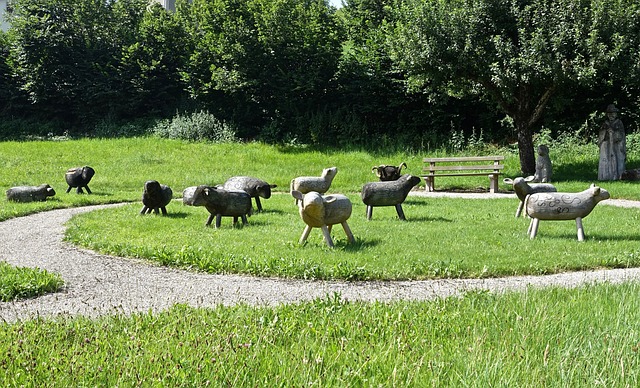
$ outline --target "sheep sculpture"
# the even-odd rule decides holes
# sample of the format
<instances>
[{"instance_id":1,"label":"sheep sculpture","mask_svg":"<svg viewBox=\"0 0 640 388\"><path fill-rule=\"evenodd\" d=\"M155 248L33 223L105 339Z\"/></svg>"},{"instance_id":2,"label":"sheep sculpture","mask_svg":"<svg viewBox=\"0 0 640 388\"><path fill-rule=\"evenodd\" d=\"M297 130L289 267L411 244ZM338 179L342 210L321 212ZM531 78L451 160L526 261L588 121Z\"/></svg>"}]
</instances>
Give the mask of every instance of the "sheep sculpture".
<instances>
[{"instance_id":1,"label":"sheep sculpture","mask_svg":"<svg viewBox=\"0 0 640 388\"><path fill-rule=\"evenodd\" d=\"M290 188L290 192L298 191L304 194L314 191L323 194L327 192L332 182L338 171L336 166L323 169L321 176L319 177L304 176L295 178L291 181ZM296 199L296 203L298 203L298 199Z\"/></svg>"},{"instance_id":2,"label":"sheep sculpture","mask_svg":"<svg viewBox=\"0 0 640 388\"><path fill-rule=\"evenodd\" d=\"M349 242L353 243L355 240L353 234L348 226L347 221L352 212L352 205L350 200L345 196L340 194L336 194L324 196L319 193L314 191L304 194L295 190L290 193L298 201L299 213L306 226L299 241L300 244L304 243L314 227L321 228L326 244L332 249L334 245L331 235L332 226L336 224L341 224Z\"/></svg>"},{"instance_id":3,"label":"sheep sculpture","mask_svg":"<svg viewBox=\"0 0 640 388\"><path fill-rule=\"evenodd\" d=\"M210 226L215 216L215 228L219 228L221 224L221 219L223 216L228 217L233 217L233 226L237 225L238 217L242 220L243 225L247 224L247 217L252 214L252 206L251 197L247 192L238 190L234 191L212 186L202 185L196 187L192 194L183 192L183 202L193 206L203 206L208 210L210 214L205 225Z\"/></svg>"},{"instance_id":4,"label":"sheep sculpture","mask_svg":"<svg viewBox=\"0 0 640 388\"><path fill-rule=\"evenodd\" d=\"M6 196L8 201L19 202L31 202L40 201L38 202L46 201L47 197L55 196L56 192L49 184L43 184L38 186L19 186L10 188L6 192Z\"/></svg>"},{"instance_id":5,"label":"sheep sculpture","mask_svg":"<svg viewBox=\"0 0 640 388\"><path fill-rule=\"evenodd\" d=\"M154 180L149 181L145 182L142 197L143 207L140 213L142 215L150 213L153 211L155 214L159 214L159 209L163 215L167 215L166 207L172 199L173 193L171 188Z\"/></svg>"},{"instance_id":6,"label":"sheep sculpture","mask_svg":"<svg viewBox=\"0 0 640 388\"><path fill-rule=\"evenodd\" d=\"M362 188L361 197L364 203L367 207L366 211L368 220L372 218L373 207L384 206L395 206L398 216L400 220L406 220L401 204L404 202L410 190L420 182L420 178L409 174L404 174L397 180L393 181L375 182L366 183Z\"/></svg>"},{"instance_id":7,"label":"sheep sculpture","mask_svg":"<svg viewBox=\"0 0 640 388\"><path fill-rule=\"evenodd\" d=\"M227 190L239 190L247 192L255 201L258 213L263 210L261 203L260 198L269 199L271 196L271 190L277 187L277 185L268 183L260 179L246 176L235 176L228 179L221 187Z\"/></svg>"},{"instance_id":8,"label":"sheep sculpture","mask_svg":"<svg viewBox=\"0 0 640 388\"><path fill-rule=\"evenodd\" d=\"M587 190L577 193L564 193L560 192L538 193L528 195L525 200L525 204L526 214L532 219L528 229L529 239L534 239L537 233L540 220L575 220L577 229L577 235L578 241L584 241L584 231L582 223L582 219L590 214L593 209L599 202L611 198L608 191L592 184Z\"/></svg>"},{"instance_id":9,"label":"sheep sculpture","mask_svg":"<svg viewBox=\"0 0 640 388\"><path fill-rule=\"evenodd\" d=\"M83 188L85 188L88 194L92 193L88 186L88 185L92 178L95 174L95 170L88 166L83 166L69 169L65 174L65 179L68 185L66 193L69 193L72 188L77 188L77 194L83 194Z\"/></svg>"},{"instance_id":10,"label":"sheep sculpture","mask_svg":"<svg viewBox=\"0 0 640 388\"><path fill-rule=\"evenodd\" d=\"M407 166L404 161L397 166L390 166L386 165L374 166L372 168L372 172L376 174L380 181L394 181L400 178L403 166L405 169Z\"/></svg>"},{"instance_id":11,"label":"sheep sculpture","mask_svg":"<svg viewBox=\"0 0 640 388\"><path fill-rule=\"evenodd\" d=\"M518 177L514 179L506 178L502 181L512 186L520 202L516 211L515 216L517 219L521 214L523 209L526 196L532 194L546 192L556 192L557 190L554 185L547 183L528 183L532 181L532 177L522 178L524 177Z\"/></svg>"}]
</instances>

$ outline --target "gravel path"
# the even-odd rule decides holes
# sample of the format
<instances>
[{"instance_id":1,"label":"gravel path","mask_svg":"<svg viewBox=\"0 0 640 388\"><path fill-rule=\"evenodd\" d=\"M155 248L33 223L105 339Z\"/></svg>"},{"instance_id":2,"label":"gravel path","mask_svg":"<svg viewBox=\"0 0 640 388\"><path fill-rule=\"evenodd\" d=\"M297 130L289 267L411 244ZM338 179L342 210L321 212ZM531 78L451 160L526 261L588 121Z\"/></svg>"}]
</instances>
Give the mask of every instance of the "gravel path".
<instances>
[{"instance_id":1,"label":"gravel path","mask_svg":"<svg viewBox=\"0 0 640 388\"><path fill-rule=\"evenodd\" d=\"M618 282L640 278L640 269L620 269L576 272L545 276L526 276L486 279L455 279L416 281L373 282L309 281L263 278L235 275L212 275L162 267L143 261L108 256L77 248L63 242L64 223L76 214L115 205L103 205L56 210L8 220L0 223L0 259L17 266L37 267L61 274L65 282L64 291L31 299L0 303L0 319L10 322L37 317L50 317L58 315L81 315L93 317L106 314L164 310L177 303L184 303L199 307L247 303L253 305L274 305L312 299L339 292L344 299L368 301L423 300L456 295L469 290L482 289L497 292L508 290L523 290L529 286L542 287L556 285L572 287L591 282ZM610 200L606 204L629 207L640 207L640 202L630 201ZM416 193L411 195L442 196L438 193ZM464 197L477 197L474 195L460 195Z\"/></svg>"}]
</instances>

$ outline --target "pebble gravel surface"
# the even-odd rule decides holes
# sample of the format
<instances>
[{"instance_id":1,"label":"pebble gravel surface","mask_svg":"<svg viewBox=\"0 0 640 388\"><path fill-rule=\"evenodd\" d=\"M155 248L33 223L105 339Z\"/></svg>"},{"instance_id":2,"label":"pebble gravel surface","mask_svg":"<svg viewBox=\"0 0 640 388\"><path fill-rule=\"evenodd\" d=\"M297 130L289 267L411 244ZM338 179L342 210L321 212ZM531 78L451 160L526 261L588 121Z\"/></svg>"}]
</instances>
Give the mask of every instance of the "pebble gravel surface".
<instances>
[{"instance_id":1,"label":"pebble gravel surface","mask_svg":"<svg viewBox=\"0 0 640 388\"><path fill-rule=\"evenodd\" d=\"M165 310L178 303L199 307L211 307L244 303L259 306L271 306L321 298L338 293L344 300L363 301L426 300L457 295L472 290L487 290L493 292L559 285L569 287L596 282L616 283L640 278L640 268L586 271L540 276L524 276L482 279L454 279L411 281L371 281L357 282L335 281L313 281L199 273L164 267L145 261L108 256L73 246L63 241L64 225L73 215L115 205L101 205L50 211L12 219L0 223L0 259L16 266L35 267L60 274L66 283L62 291L30 299L0 303L0 319L9 322L41 317L52 318L58 316L95 316ZM604 201L610 206L640 207L640 202L619 200ZM442 193L412 193L412 194L438 197ZM467 197L489 198L485 195L467 195Z\"/></svg>"}]
</instances>

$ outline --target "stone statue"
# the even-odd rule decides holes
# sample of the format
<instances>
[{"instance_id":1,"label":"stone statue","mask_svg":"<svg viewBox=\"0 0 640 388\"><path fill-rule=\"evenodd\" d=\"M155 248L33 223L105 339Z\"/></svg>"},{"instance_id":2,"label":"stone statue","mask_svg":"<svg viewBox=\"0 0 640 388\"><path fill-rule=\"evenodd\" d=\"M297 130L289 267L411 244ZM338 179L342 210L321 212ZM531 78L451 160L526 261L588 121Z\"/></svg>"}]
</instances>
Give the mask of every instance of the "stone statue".
<instances>
[{"instance_id":1,"label":"stone statue","mask_svg":"<svg viewBox=\"0 0 640 388\"><path fill-rule=\"evenodd\" d=\"M532 182L539 183L546 183L551 182L552 170L552 165L551 160L549 154L549 150L548 146L544 145L539 145L537 149L538 156L535 163L536 171Z\"/></svg>"},{"instance_id":2,"label":"stone statue","mask_svg":"<svg viewBox=\"0 0 640 388\"><path fill-rule=\"evenodd\" d=\"M618 109L611 103L606 110L608 120L600 128L598 142L600 151L598 173L598 180L619 180L625 170L626 154L626 143L624 125L617 116Z\"/></svg>"}]
</instances>

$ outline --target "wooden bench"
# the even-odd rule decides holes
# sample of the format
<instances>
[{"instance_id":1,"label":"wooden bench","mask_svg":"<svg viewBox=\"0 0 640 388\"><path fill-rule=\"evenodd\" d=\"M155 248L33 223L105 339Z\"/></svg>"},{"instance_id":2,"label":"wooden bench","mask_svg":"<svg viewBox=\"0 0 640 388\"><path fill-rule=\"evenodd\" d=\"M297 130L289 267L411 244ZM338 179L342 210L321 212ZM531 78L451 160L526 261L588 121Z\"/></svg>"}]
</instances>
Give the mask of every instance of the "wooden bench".
<instances>
[{"instance_id":1,"label":"wooden bench","mask_svg":"<svg viewBox=\"0 0 640 388\"><path fill-rule=\"evenodd\" d=\"M504 156L497 155L497 156L454 157L430 158L423 158L424 165L422 178L426 181L426 191L434 191L434 181L435 177L457 176L479 176L488 175L490 182L490 192L494 193L498 191L498 179L504 166L500 162L504 160Z\"/></svg>"}]
</instances>

